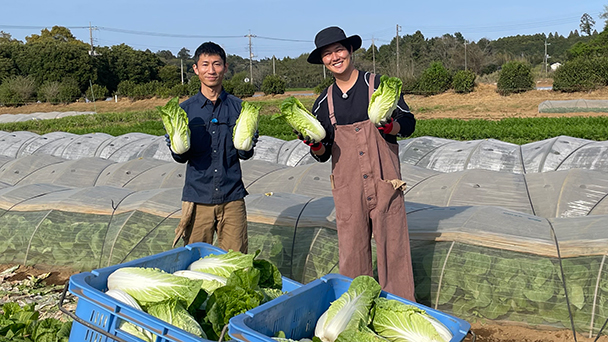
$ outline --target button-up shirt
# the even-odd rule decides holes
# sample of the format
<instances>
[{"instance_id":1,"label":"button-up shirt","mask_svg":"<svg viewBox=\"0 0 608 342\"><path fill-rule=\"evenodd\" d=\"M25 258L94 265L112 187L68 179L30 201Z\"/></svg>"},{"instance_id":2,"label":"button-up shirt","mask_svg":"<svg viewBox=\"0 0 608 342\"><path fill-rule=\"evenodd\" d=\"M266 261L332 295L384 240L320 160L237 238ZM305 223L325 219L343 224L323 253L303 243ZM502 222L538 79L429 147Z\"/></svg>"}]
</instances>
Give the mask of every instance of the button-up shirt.
<instances>
[{"instance_id":1,"label":"button-up shirt","mask_svg":"<svg viewBox=\"0 0 608 342\"><path fill-rule=\"evenodd\" d=\"M181 163L187 163L185 183L183 189L182 200L202 204L219 204L241 199L248 194L242 181L242 174L239 159L249 159L253 154L253 149L246 152L236 150L232 140L232 133L237 119L241 111L241 100L223 90L214 104L200 92L179 105L187 112L191 134L190 139L190 149L182 155L172 153L174 160Z\"/></svg>"}]
</instances>

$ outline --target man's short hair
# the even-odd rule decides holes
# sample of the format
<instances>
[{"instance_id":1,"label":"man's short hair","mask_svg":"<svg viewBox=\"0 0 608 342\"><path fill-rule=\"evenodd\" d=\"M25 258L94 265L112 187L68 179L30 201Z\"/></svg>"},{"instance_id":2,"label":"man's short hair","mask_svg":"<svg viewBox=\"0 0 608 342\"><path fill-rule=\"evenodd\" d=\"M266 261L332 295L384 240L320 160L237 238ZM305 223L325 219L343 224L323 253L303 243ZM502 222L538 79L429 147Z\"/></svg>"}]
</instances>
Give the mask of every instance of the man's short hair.
<instances>
[{"instance_id":1,"label":"man's short hair","mask_svg":"<svg viewBox=\"0 0 608 342\"><path fill-rule=\"evenodd\" d=\"M225 52L223 48L217 44L212 42L205 42L198 47L195 52L194 59L195 63L198 63L199 59L201 55L218 55L223 61L226 65L226 56Z\"/></svg>"}]
</instances>

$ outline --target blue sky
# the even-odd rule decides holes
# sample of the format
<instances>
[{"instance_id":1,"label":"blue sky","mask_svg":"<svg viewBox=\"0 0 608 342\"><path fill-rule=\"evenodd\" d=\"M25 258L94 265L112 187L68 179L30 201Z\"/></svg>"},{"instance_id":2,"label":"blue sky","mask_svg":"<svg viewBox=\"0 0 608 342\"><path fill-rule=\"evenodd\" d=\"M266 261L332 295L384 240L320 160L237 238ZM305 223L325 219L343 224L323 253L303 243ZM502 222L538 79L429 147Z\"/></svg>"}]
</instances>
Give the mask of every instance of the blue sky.
<instances>
[{"instance_id":1,"label":"blue sky","mask_svg":"<svg viewBox=\"0 0 608 342\"><path fill-rule=\"evenodd\" d=\"M494 39L521 34L558 33L565 36L579 28L581 15L588 13L596 22L595 28L601 32L605 22L599 18L608 0L574 0L448 1L400 1L360 0L324 1L312 0L299 2L272 0L240 1L229 0L203 1L121 1L30 0L26 1L1 0L0 30L11 34L14 38L24 41L26 36L40 33L41 29L56 25L69 27L78 40L89 42L89 23L96 29L92 31L95 45L110 46L124 43L137 49L154 51L169 50L176 54L183 46L193 52L201 42L214 41L223 46L228 54L235 54L245 58L249 57L248 34L255 35L251 38L253 59L297 57L314 49L314 35L327 26L340 26L348 35L359 34L363 40L363 47L368 48L374 39L377 45L388 44L395 35L399 24L401 36L420 30L426 38L461 32L468 41L477 41L482 38Z\"/></svg>"}]
</instances>

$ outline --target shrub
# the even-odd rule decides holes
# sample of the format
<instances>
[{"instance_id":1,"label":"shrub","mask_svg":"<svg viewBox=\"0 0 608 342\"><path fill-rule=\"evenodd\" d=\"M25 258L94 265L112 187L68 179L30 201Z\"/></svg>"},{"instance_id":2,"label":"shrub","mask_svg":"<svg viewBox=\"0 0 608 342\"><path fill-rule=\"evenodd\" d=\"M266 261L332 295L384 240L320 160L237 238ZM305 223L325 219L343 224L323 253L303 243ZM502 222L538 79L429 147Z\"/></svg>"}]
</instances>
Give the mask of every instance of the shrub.
<instances>
[{"instance_id":1,"label":"shrub","mask_svg":"<svg viewBox=\"0 0 608 342\"><path fill-rule=\"evenodd\" d=\"M160 82L156 80L145 83L138 84L134 87L133 92L133 99L142 99L151 98L159 94L159 89L164 85Z\"/></svg>"},{"instance_id":2,"label":"shrub","mask_svg":"<svg viewBox=\"0 0 608 342\"><path fill-rule=\"evenodd\" d=\"M97 84L93 84L92 87L92 91L90 86L85 92L85 96L89 101L93 101L104 100L107 98L109 92L105 86L102 86Z\"/></svg>"},{"instance_id":3,"label":"shrub","mask_svg":"<svg viewBox=\"0 0 608 342\"><path fill-rule=\"evenodd\" d=\"M475 84L476 75L473 71L469 70L459 70L454 76L452 82L452 86L456 93L469 93L473 91Z\"/></svg>"},{"instance_id":4,"label":"shrub","mask_svg":"<svg viewBox=\"0 0 608 342\"><path fill-rule=\"evenodd\" d=\"M523 92L534 89L535 85L530 65L526 63L518 61L510 61L502 65L497 84L497 91L502 95L506 95Z\"/></svg>"},{"instance_id":5,"label":"shrub","mask_svg":"<svg viewBox=\"0 0 608 342\"><path fill-rule=\"evenodd\" d=\"M191 78L188 84L188 95L192 96L200 92L201 88L201 83L199 78L196 75L192 77ZM225 80L223 84L225 90L230 93L231 91L226 90Z\"/></svg>"},{"instance_id":6,"label":"shrub","mask_svg":"<svg viewBox=\"0 0 608 342\"><path fill-rule=\"evenodd\" d=\"M451 83L451 76L449 71L445 68L441 62L432 62L428 68L424 70L418 82L417 93L424 95L433 95L445 92L446 90L450 89Z\"/></svg>"},{"instance_id":7,"label":"shrub","mask_svg":"<svg viewBox=\"0 0 608 342\"><path fill-rule=\"evenodd\" d=\"M5 78L0 86L0 103L1 103L7 106L18 106L34 100L36 87L34 78L29 76L13 76L8 78Z\"/></svg>"},{"instance_id":8,"label":"shrub","mask_svg":"<svg viewBox=\"0 0 608 342\"><path fill-rule=\"evenodd\" d=\"M38 100L42 102L47 102L52 104L56 104L60 103L59 97L61 85L58 81L47 81L39 87L38 92Z\"/></svg>"},{"instance_id":9,"label":"shrub","mask_svg":"<svg viewBox=\"0 0 608 342\"><path fill-rule=\"evenodd\" d=\"M181 83L181 71L180 67L173 65L165 65L159 69L158 75L161 81L166 84L170 87Z\"/></svg>"},{"instance_id":10,"label":"shrub","mask_svg":"<svg viewBox=\"0 0 608 342\"><path fill-rule=\"evenodd\" d=\"M314 92L315 94L319 94L335 82L335 80L333 76L329 77L327 77L318 85L314 88Z\"/></svg>"},{"instance_id":11,"label":"shrub","mask_svg":"<svg viewBox=\"0 0 608 342\"><path fill-rule=\"evenodd\" d=\"M280 76L274 75L269 75L264 78L262 83L262 87L261 89L263 93L267 95L271 94L273 95L280 94L284 94L286 86L284 80Z\"/></svg>"},{"instance_id":12,"label":"shrub","mask_svg":"<svg viewBox=\"0 0 608 342\"><path fill-rule=\"evenodd\" d=\"M402 92L406 94L414 94L417 92L418 86L418 79L414 77L405 77L403 78L402 79Z\"/></svg>"},{"instance_id":13,"label":"shrub","mask_svg":"<svg viewBox=\"0 0 608 342\"><path fill-rule=\"evenodd\" d=\"M128 80L124 81L123 81L118 84L116 94L120 96L123 96L133 98L134 96L134 90L136 86L135 82Z\"/></svg>"},{"instance_id":14,"label":"shrub","mask_svg":"<svg viewBox=\"0 0 608 342\"><path fill-rule=\"evenodd\" d=\"M79 87L77 81L71 78L64 78L61 83L59 95L59 102L67 104L73 102L81 96L81 92Z\"/></svg>"},{"instance_id":15,"label":"shrub","mask_svg":"<svg viewBox=\"0 0 608 342\"><path fill-rule=\"evenodd\" d=\"M252 84L248 82L247 83L243 82L241 82L234 87L233 91L233 95L240 98L250 97L253 96L256 90L256 87Z\"/></svg>"},{"instance_id":16,"label":"shrub","mask_svg":"<svg viewBox=\"0 0 608 342\"><path fill-rule=\"evenodd\" d=\"M169 92L169 96L173 97L177 96L181 97L190 95L190 91L189 86L188 84L177 84L170 88ZM200 85L199 88L200 90Z\"/></svg>"},{"instance_id":17,"label":"shrub","mask_svg":"<svg viewBox=\"0 0 608 342\"><path fill-rule=\"evenodd\" d=\"M566 92L589 91L608 84L608 77L606 63L608 63L608 59L604 57L586 58L588 57L580 57L567 61L556 70L554 74L553 90L557 91Z\"/></svg>"}]
</instances>

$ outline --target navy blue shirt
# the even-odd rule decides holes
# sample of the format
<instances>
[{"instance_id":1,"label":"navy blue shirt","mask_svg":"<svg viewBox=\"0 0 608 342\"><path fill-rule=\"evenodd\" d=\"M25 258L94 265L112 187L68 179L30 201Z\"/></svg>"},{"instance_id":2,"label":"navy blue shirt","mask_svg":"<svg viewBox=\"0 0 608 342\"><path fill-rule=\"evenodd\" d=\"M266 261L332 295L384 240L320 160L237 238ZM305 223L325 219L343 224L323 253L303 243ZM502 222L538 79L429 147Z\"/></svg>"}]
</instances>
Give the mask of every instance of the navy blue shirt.
<instances>
[{"instance_id":1,"label":"navy blue shirt","mask_svg":"<svg viewBox=\"0 0 608 342\"><path fill-rule=\"evenodd\" d=\"M179 105L187 112L191 134L189 150L181 155L172 153L173 159L180 163L187 163L185 183L183 189L182 200L202 204L220 204L244 198L248 194L242 181L242 174L239 159L249 159L253 154L253 149L247 152L236 150L232 140L233 129L241 110L241 100L223 90L214 104L200 92Z\"/></svg>"}]
</instances>

